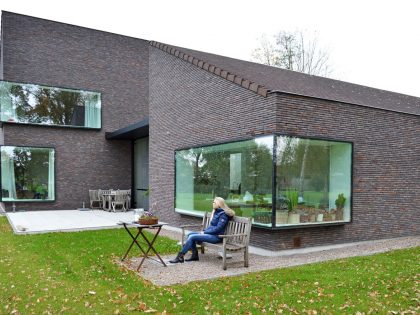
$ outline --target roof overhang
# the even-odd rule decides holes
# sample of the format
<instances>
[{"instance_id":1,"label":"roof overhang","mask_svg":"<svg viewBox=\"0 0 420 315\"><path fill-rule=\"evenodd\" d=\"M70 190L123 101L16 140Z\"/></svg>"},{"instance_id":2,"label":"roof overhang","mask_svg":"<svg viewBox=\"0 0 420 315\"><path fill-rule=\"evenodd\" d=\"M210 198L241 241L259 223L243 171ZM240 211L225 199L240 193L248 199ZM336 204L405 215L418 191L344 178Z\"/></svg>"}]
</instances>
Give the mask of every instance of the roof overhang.
<instances>
[{"instance_id":1,"label":"roof overhang","mask_svg":"<svg viewBox=\"0 0 420 315\"><path fill-rule=\"evenodd\" d=\"M149 136L149 119L147 118L139 122L128 126L117 130L112 132L106 132L104 137L108 140L132 140Z\"/></svg>"}]
</instances>

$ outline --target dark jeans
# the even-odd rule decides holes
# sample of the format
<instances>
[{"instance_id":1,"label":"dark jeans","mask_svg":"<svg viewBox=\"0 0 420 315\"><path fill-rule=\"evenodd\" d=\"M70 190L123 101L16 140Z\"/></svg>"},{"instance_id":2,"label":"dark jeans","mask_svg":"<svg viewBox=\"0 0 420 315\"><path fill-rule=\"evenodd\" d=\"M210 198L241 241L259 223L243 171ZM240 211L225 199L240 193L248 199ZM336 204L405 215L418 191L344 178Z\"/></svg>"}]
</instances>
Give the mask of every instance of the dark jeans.
<instances>
[{"instance_id":1,"label":"dark jeans","mask_svg":"<svg viewBox=\"0 0 420 315\"><path fill-rule=\"evenodd\" d=\"M188 238L183 247L181 251L182 254L186 254L190 249L194 250L198 250L196 248L196 243L199 242L218 243L222 241L222 239L215 235L205 234L200 234L197 232L192 232L188 234Z\"/></svg>"}]
</instances>

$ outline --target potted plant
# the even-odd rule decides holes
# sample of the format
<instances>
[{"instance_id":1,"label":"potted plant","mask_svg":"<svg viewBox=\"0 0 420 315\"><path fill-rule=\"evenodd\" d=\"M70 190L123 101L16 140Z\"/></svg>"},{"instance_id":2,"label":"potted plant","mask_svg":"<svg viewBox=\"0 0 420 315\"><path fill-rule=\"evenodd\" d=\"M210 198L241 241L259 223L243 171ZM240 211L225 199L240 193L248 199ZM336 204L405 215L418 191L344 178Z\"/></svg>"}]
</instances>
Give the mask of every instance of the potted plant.
<instances>
[{"instance_id":1,"label":"potted plant","mask_svg":"<svg viewBox=\"0 0 420 315\"><path fill-rule=\"evenodd\" d=\"M324 220L324 211L322 210L318 210L317 214L316 215L316 222L323 222Z\"/></svg>"},{"instance_id":2,"label":"potted plant","mask_svg":"<svg viewBox=\"0 0 420 315\"><path fill-rule=\"evenodd\" d=\"M284 196L280 196L277 200L276 219L276 223L277 225L282 224L287 224L288 222L288 217L289 213L288 208L288 200Z\"/></svg>"},{"instance_id":3,"label":"potted plant","mask_svg":"<svg viewBox=\"0 0 420 315\"><path fill-rule=\"evenodd\" d=\"M139 223L143 225L149 225L158 224L158 217L153 214L153 213L149 211L145 211L141 216L139 219Z\"/></svg>"},{"instance_id":4,"label":"potted plant","mask_svg":"<svg viewBox=\"0 0 420 315\"><path fill-rule=\"evenodd\" d=\"M140 216L139 221L140 224L145 225L149 225L158 224L158 216L153 212L156 208L156 203L154 203L149 210L150 211L144 211L144 213Z\"/></svg>"},{"instance_id":5,"label":"potted plant","mask_svg":"<svg viewBox=\"0 0 420 315\"><path fill-rule=\"evenodd\" d=\"M343 193L340 193L335 201L336 209L336 220L343 220L343 215L344 207L346 200Z\"/></svg>"},{"instance_id":6,"label":"potted plant","mask_svg":"<svg viewBox=\"0 0 420 315\"><path fill-rule=\"evenodd\" d=\"M288 215L289 215L288 211L277 210L276 213L276 224L287 224L288 222Z\"/></svg>"},{"instance_id":7,"label":"potted plant","mask_svg":"<svg viewBox=\"0 0 420 315\"><path fill-rule=\"evenodd\" d=\"M286 190L286 196L288 200L287 205L288 203L288 208L289 212L288 221L289 224L296 224L300 223L300 214L295 212L295 210L298 204L298 191L296 190L288 190L290 189Z\"/></svg>"},{"instance_id":8,"label":"potted plant","mask_svg":"<svg viewBox=\"0 0 420 315\"><path fill-rule=\"evenodd\" d=\"M35 189L34 199L45 199L47 193L47 189L46 189L45 185L40 184L36 185Z\"/></svg>"}]
</instances>

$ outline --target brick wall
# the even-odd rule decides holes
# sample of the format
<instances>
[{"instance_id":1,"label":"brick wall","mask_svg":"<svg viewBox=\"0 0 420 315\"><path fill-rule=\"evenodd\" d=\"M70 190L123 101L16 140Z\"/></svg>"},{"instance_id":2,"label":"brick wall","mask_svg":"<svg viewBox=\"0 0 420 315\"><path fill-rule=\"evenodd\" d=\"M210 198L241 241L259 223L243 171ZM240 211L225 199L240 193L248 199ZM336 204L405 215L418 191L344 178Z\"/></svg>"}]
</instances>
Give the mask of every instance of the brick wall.
<instances>
[{"instance_id":1,"label":"brick wall","mask_svg":"<svg viewBox=\"0 0 420 315\"><path fill-rule=\"evenodd\" d=\"M234 139L249 139L254 134L273 133L276 125L275 112L276 108L275 104L276 98L272 96L265 98L215 75L202 70L193 65L151 46L150 51L150 151L149 162L150 168L151 202L157 202L162 212L162 217L167 221L177 225L187 222L192 219L174 212L174 151L181 148L230 141Z\"/></svg>"},{"instance_id":2,"label":"brick wall","mask_svg":"<svg viewBox=\"0 0 420 315\"><path fill-rule=\"evenodd\" d=\"M419 120L416 116L284 94L270 94L266 99L155 48L150 49L150 182L152 189L151 202L158 202L163 219L176 225L199 220L174 213L174 150L189 147L248 138L253 134L261 134L277 132L291 135L351 141L354 145L353 178L353 222L346 225L276 230L253 228L251 244L275 250L293 247L293 239L300 238L302 247L419 234L417 215L419 211L419 198L418 163L420 155L416 137L419 133Z\"/></svg>"},{"instance_id":3,"label":"brick wall","mask_svg":"<svg viewBox=\"0 0 420 315\"><path fill-rule=\"evenodd\" d=\"M148 43L142 40L60 23L30 17L7 12L3 12L2 19L3 70L4 80L47 85L77 89L98 91L102 93L102 129L98 131L59 127L31 126L4 124L5 144L12 145L43 146L53 146L56 150L56 202L17 204L18 209L73 209L81 206L84 200L88 205L88 189L106 188L115 188L126 189L131 187L131 141L105 141L105 132L110 132L141 120L148 116Z\"/></svg>"},{"instance_id":4,"label":"brick wall","mask_svg":"<svg viewBox=\"0 0 420 315\"><path fill-rule=\"evenodd\" d=\"M305 228L274 232L275 237L265 239L256 237L254 243L264 246L268 242L271 248L292 247L294 237L301 237L302 246L308 246L387 238L420 234L419 224L420 204L420 170L419 166L420 156L420 148L418 142L420 131L419 117L417 116L328 101L283 94L278 96L276 129L278 133L300 136L326 138L353 142L353 194L352 223L340 226Z\"/></svg>"}]
</instances>

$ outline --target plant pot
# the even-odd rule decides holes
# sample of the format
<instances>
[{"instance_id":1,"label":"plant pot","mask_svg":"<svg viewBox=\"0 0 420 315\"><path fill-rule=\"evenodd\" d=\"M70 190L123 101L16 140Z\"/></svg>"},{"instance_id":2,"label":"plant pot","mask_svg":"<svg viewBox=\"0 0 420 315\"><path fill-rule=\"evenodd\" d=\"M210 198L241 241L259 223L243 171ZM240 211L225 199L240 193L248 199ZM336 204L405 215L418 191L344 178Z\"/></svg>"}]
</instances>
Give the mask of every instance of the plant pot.
<instances>
[{"instance_id":1,"label":"plant pot","mask_svg":"<svg viewBox=\"0 0 420 315\"><path fill-rule=\"evenodd\" d=\"M300 223L305 223L309 222L309 215L307 214L301 214L300 217Z\"/></svg>"},{"instance_id":2,"label":"plant pot","mask_svg":"<svg viewBox=\"0 0 420 315\"><path fill-rule=\"evenodd\" d=\"M288 222L288 212L286 211L276 211L276 224L287 224Z\"/></svg>"},{"instance_id":3,"label":"plant pot","mask_svg":"<svg viewBox=\"0 0 420 315\"><path fill-rule=\"evenodd\" d=\"M336 220L339 221L343 221L343 209L337 209L336 216Z\"/></svg>"},{"instance_id":4,"label":"plant pot","mask_svg":"<svg viewBox=\"0 0 420 315\"><path fill-rule=\"evenodd\" d=\"M288 220L288 224L296 224L300 223L300 214L293 213L289 213Z\"/></svg>"},{"instance_id":5,"label":"plant pot","mask_svg":"<svg viewBox=\"0 0 420 315\"><path fill-rule=\"evenodd\" d=\"M324 216L323 221L327 222L332 221L332 217L330 213L328 213L324 214Z\"/></svg>"},{"instance_id":6,"label":"plant pot","mask_svg":"<svg viewBox=\"0 0 420 315\"><path fill-rule=\"evenodd\" d=\"M316 222L322 222L323 220L323 214L321 213L322 214L318 214L316 218Z\"/></svg>"},{"instance_id":7,"label":"plant pot","mask_svg":"<svg viewBox=\"0 0 420 315\"><path fill-rule=\"evenodd\" d=\"M139 221L140 224L143 225L151 225L158 224L158 218L140 218Z\"/></svg>"},{"instance_id":8,"label":"plant pot","mask_svg":"<svg viewBox=\"0 0 420 315\"><path fill-rule=\"evenodd\" d=\"M316 222L316 215L315 214L311 214L310 216L309 214L309 222Z\"/></svg>"}]
</instances>

